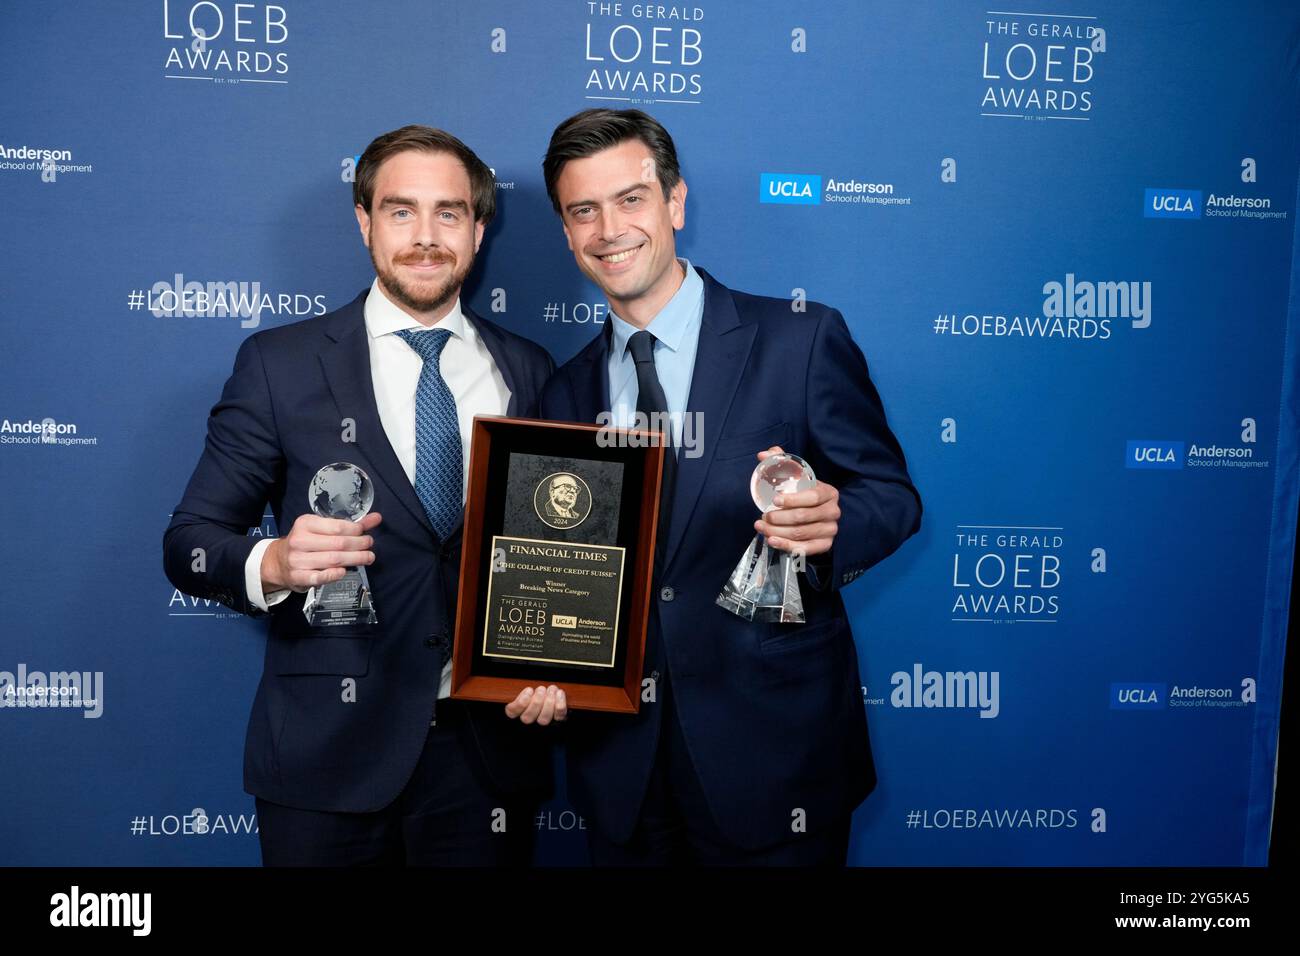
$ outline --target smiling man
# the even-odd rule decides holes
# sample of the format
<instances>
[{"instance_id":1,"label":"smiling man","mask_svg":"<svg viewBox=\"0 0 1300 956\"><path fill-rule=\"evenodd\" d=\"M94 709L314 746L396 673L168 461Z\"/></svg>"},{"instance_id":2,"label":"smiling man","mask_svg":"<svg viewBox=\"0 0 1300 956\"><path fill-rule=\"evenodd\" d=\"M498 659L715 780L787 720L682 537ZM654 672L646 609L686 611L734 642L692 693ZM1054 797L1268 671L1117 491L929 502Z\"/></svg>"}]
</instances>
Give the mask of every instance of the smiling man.
<instances>
[{"instance_id":1,"label":"smiling man","mask_svg":"<svg viewBox=\"0 0 1300 956\"><path fill-rule=\"evenodd\" d=\"M569 795L589 823L589 845L596 864L735 863L758 864L842 864L846 859L851 813L875 785L855 647L840 589L898 548L919 526L922 506L864 360L838 311L812 302L796 313L788 301L735 292L675 253L675 234L685 223L687 192L672 139L659 122L637 110L590 109L556 127L543 164L545 183L577 265L607 296L611 315L601 334L554 374L541 395L542 418L628 425L641 416L666 416L676 434L686 413L703 428L698 454L667 455L645 675L655 693L635 717L578 713L567 724ZM757 528L773 546L805 555L804 624L758 623L728 613L714 601ZM819 478L815 489L776 497L777 510L756 521L748 484L757 461L785 447L808 461Z\"/></svg>"},{"instance_id":2,"label":"smiling man","mask_svg":"<svg viewBox=\"0 0 1300 956\"><path fill-rule=\"evenodd\" d=\"M245 747L244 788L255 796L264 864L495 864L527 862L531 851L532 808L550 789L550 756L543 738L522 724L563 718L564 696L544 687L520 708L521 721L508 720L499 706L450 700L450 663L471 421L474 415L530 415L553 362L542 348L472 313L459 298L495 209L495 184L489 168L455 136L428 126L407 126L376 138L359 158L353 191L354 213L377 276L352 302L323 316L255 334L243 341L220 400L210 412L205 449L163 540L166 573L177 589L270 621L264 670L252 707ZM312 627L302 613L307 588L339 580L350 566L366 567L378 622ZM374 484L374 510L355 523L311 514L308 490L318 469L337 461L358 465ZM269 541L246 536L270 504L283 536Z\"/></svg>"}]
</instances>

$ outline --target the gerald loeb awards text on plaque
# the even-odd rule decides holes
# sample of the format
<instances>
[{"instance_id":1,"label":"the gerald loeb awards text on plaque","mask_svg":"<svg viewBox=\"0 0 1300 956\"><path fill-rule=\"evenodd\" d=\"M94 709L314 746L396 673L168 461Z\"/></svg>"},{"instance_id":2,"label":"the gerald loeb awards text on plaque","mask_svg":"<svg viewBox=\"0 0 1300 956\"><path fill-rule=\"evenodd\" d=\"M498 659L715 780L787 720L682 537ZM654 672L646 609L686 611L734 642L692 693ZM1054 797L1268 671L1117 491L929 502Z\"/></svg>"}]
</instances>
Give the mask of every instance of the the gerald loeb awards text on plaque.
<instances>
[{"instance_id":1,"label":"the gerald loeb awards text on plaque","mask_svg":"<svg viewBox=\"0 0 1300 956\"><path fill-rule=\"evenodd\" d=\"M509 702L525 687L554 683L564 688L571 708L633 713L638 710L663 452L657 433L536 420L477 417L473 423L470 478L466 501L452 683L453 698Z\"/></svg>"}]
</instances>

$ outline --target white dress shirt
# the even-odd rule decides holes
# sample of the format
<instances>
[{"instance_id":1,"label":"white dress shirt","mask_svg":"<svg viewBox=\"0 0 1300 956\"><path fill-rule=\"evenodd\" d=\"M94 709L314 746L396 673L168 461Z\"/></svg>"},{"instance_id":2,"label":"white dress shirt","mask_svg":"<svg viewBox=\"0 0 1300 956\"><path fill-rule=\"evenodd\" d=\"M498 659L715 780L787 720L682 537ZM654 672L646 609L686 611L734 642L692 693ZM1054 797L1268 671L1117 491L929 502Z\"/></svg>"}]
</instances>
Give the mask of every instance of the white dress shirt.
<instances>
[{"instance_id":1,"label":"white dress shirt","mask_svg":"<svg viewBox=\"0 0 1300 956\"><path fill-rule=\"evenodd\" d=\"M452 334L440 355L439 369L455 400L462 443L462 494L468 483L471 427L474 415L506 415L511 394L489 351L463 312L458 297L449 313L432 326L424 326L388 299L376 277L364 305L373 390L382 427L409 481L414 485L416 461L415 410L416 391L424 360L394 332L406 329L445 328ZM255 545L246 561L245 580L249 603L263 611L285 599L291 591L285 588L263 596L260 567L263 555L273 539L264 539ZM449 660L442 671L439 699L450 695L451 665ZM382 548L382 533L375 544Z\"/></svg>"}]
</instances>

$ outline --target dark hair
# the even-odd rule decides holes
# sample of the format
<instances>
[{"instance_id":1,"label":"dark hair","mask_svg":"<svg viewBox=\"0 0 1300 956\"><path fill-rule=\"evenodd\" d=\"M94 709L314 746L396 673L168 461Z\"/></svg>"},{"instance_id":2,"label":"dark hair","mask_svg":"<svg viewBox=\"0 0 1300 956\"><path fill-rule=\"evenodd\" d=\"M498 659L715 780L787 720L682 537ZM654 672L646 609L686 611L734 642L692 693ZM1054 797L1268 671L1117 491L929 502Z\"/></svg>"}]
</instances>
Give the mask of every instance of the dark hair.
<instances>
[{"instance_id":1,"label":"dark hair","mask_svg":"<svg viewBox=\"0 0 1300 956\"><path fill-rule=\"evenodd\" d=\"M395 154L409 150L434 153L443 152L451 154L461 161L470 179L474 218L486 225L495 217L495 181L491 171L470 148L454 135L442 130L422 125L408 125L381 135L373 140L361 155L356 167L353 188L354 203L370 212L378 171L383 162Z\"/></svg>"},{"instance_id":2,"label":"dark hair","mask_svg":"<svg viewBox=\"0 0 1300 956\"><path fill-rule=\"evenodd\" d=\"M675 145L667 130L655 119L642 111L634 109L616 110L605 108L593 108L578 113L565 120L554 130L543 163L543 171L547 192L558 215L562 213L555 187L564 166L570 160L583 158L633 139L639 140L650 149L665 200L681 178Z\"/></svg>"}]
</instances>

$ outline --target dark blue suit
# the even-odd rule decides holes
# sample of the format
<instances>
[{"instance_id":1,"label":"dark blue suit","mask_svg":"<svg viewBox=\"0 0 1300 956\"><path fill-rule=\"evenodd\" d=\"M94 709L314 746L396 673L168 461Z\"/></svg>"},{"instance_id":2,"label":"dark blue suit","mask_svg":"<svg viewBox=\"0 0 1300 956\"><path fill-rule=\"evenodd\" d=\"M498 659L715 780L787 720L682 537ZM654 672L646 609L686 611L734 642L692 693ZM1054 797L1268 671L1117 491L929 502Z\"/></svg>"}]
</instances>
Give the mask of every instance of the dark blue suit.
<instances>
[{"instance_id":1,"label":"dark blue suit","mask_svg":"<svg viewBox=\"0 0 1300 956\"><path fill-rule=\"evenodd\" d=\"M751 851L791 840L793 811L803 808L808 832L840 822L872 791L876 781L863 704L856 649L839 589L896 550L919 526L922 507L865 362L838 311L809 302L805 313L792 312L791 302L730 291L697 266L706 288L688 411L703 414L702 456L680 454L667 545L656 571L645 675L668 679L681 732L710 811L726 840ZM748 490L757 452L775 444L801 457L840 492L838 536L816 584L802 582L807 624L750 623L716 606L714 599L750 541L758 514ZM622 844L634 833L661 732L661 705L644 703L635 717L573 713L566 730L570 798L606 838ZM589 423L609 407L607 359L610 326L554 374L541 393L540 416Z\"/></svg>"},{"instance_id":2,"label":"dark blue suit","mask_svg":"<svg viewBox=\"0 0 1300 956\"><path fill-rule=\"evenodd\" d=\"M460 529L440 542L382 427L372 388L363 292L349 304L326 315L252 335L243 342L220 400L211 411L205 449L163 539L167 578L185 593L217 600L245 614L270 617L264 670L251 711L245 747L244 790L271 802L304 809L357 813L378 810L393 801L411 776L424 747L453 630L460 554ZM377 625L309 628L302 612L305 595L296 592L264 614L247 603L244 565L255 540L245 533L260 522L268 501L282 533L309 509L308 488L315 471L333 461L349 461L366 470L376 488L373 509L384 517L374 534L375 563L367 568L378 618ZM460 725L467 751L477 752L496 789L520 797L541 797L550 791L552 772L546 736L505 717L501 705L466 704ZM543 348L465 310L465 316L483 340L511 392L508 414L529 415L554 364ZM341 702L343 677L355 679L355 702ZM206 554L206 572L192 570L196 547ZM344 441L347 419L354 421L354 441Z\"/></svg>"}]
</instances>

